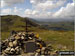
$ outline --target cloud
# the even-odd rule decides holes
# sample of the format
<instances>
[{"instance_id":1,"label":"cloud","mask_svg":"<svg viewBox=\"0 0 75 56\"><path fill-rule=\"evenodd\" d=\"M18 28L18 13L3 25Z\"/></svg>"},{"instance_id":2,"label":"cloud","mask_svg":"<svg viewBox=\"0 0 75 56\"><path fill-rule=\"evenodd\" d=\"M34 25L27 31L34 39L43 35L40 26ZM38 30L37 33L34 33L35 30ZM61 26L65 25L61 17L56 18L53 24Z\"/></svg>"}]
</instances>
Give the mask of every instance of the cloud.
<instances>
[{"instance_id":1,"label":"cloud","mask_svg":"<svg viewBox=\"0 0 75 56\"><path fill-rule=\"evenodd\" d=\"M14 7L14 11L13 9L14 13L18 13L19 12L17 8L18 7Z\"/></svg>"},{"instance_id":2,"label":"cloud","mask_svg":"<svg viewBox=\"0 0 75 56\"><path fill-rule=\"evenodd\" d=\"M13 15L17 15L22 16L23 15L22 10L24 9L15 7L13 9L11 8L1 9L1 11L0 15L10 15L8 14Z\"/></svg>"},{"instance_id":3,"label":"cloud","mask_svg":"<svg viewBox=\"0 0 75 56\"><path fill-rule=\"evenodd\" d=\"M69 3L65 6L67 7L62 7L57 11L55 12L43 11L38 10L34 9L36 10L31 10L29 9L25 10L25 15L32 18L44 18L42 19L46 18L50 18L48 19L53 18L71 18L75 17L75 13L74 10L75 6L74 3Z\"/></svg>"},{"instance_id":4,"label":"cloud","mask_svg":"<svg viewBox=\"0 0 75 56\"><path fill-rule=\"evenodd\" d=\"M73 17L74 16L75 18L75 11L74 13L75 7L74 3L68 3L66 7L61 7L60 10L59 10L53 15L56 17L62 17L60 18L69 17Z\"/></svg>"},{"instance_id":5,"label":"cloud","mask_svg":"<svg viewBox=\"0 0 75 56\"><path fill-rule=\"evenodd\" d=\"M58 0L59 1L55 0L30 0L30 3L32 3L32 5L34 8L34 10L30 10L30 9L25 10L25 15L29 16L28 17L41 18L52 18L52 17L54 13L55 12L50 12L47 10L51 10L59 7L63 5L65 5L63 4L67 1L65 0L64 1Z\"/></svg>"},{"instance_id":6,"label":"cloud","mask_svg":"<svg viewBox=\"0 0 75 56\"><path fill-rule=\"evenodd\" d=\"M25 12L26 15L31 15L32 13L33 12L29 9L26 9Z\"/></svg>"},{"instance_id":7,"label":"cloud","mask_svg":"<svg viewBox=\"0 0 75 56\"><path fill-rule=\"evenodd\" d=\"M26 0L1 0L1 7L10 6L14 5L15 4L22 3Z\"/></svg>"},{"instance_id":8,"label":"cloud","mask_svg":"<svg viewBox=\"0 0 75 56\"><path fill-rule=\"evenodd\" d=\"M62 0L64 1L60 0L56 1L57 0L30 0L30 1L36 9L46 10L50 9L49 10L57 8L61 6L63 6L66 1L67 0Z\"/></svg>"},{"instance_id":9,"label":"cloud","mask_svg":"<svg viewBox=\"0 0 75 56\"><path fill-rule=\"evenodd\" d=\"M1 10L1 14L7 15L12 13L11 12L12 10L8 8L9 9L3 9Z\"/></svg>"},{"instance_id":10,"label":"cloud","mask_svg":"<svg viewBox=\"0 0 75 56\"><path fill-rule=\"evenodd\" d=\"M3 0L1 0L0 3L0 8L5 6L5 4Z\"/></svg>"},{"instance_id":11,"label":"cloud","mask_svg":"<svg viewBox=\"0 0 75 56\"><path fill-rule=\"evenodd\" d=\"M35 10L26 9L25 12L26 15L34 15L39 13L39 11Z\"/></svg>"},{"instance_id":12,"label":"cloud","mask_svg":"<svg viewBox=\"0 0 75 56\"><path fill-rule=\"evenodd\" d=\"M45 12L47 11L43 12L42 12L38 10L34 10L26 9L24 12L25 15L32 18L47 18L52 16L52 12Z\"/></svg>"},{"instance_id":13,"label":"cloud","mask_svg":"<svg viewBox=\"0 0 75 56\"><path fill-rule=\"evenodd\" d=\"M26 9L24 12L25 16L31 17L32 18L33 17L34 18L38 16L39 13L40 15L40 12L36 10L34 10Z\"/></svg>"},{"instance_id":14,"label":"cloud","mask_svg":"<svg viewBox=\"0 0 75 56\"><path fill-rule=\"evenodd\" d=\"M49 19L52 18L50 19L55 18L71 18L75 17L74 9L75 7L74 3L67 3L65 4L67 5L63 6L66 1L66 0L63 1L59 0L30 0L30 3L32 3L32 8L34 9L26 9L22 8L18 7L20 8L16 7L9 9L11 8L3 9L2 8L2 13L0 13L5 15L6 14L11 14L15 15L13 14L18 15L24 17L37 18L41 19L39 18L43 19L47 19L45 18ZM7 1L6 3L6 0L2 0L3 2L3 4L2 2L3 6L8 6L13 5L17 3L23 3L24 0L14 0L16 1L11 0L9 1L13 1L11 3L7 2L10 0ZM53 12L50 10L55 9L55 11ZM56 8L57 8L59 7L59 8L57 11ZM7 3L8 3L8 4L7 5Z\"/></svg>"},{"instance_id":15,"label":"cloud","mask_svg":"<svg viewBox=\"0 0 75 56\"><path fill-rule=\"evenodd\" d=\"M23 16L23 12L22 14L23 10L22 8L14 7L11 14L16 15Z\"/></svg>"},{"instance_id":16,"label":"cloud","mask_svg":"<svg viewBox=\"0 0 75 56\"><path fill-rule=\"evenodd\" d=\"M37 4L41 2L44 2L46 0L30 0L30 3L35 4Z\"/></svg>"}]
</instances>

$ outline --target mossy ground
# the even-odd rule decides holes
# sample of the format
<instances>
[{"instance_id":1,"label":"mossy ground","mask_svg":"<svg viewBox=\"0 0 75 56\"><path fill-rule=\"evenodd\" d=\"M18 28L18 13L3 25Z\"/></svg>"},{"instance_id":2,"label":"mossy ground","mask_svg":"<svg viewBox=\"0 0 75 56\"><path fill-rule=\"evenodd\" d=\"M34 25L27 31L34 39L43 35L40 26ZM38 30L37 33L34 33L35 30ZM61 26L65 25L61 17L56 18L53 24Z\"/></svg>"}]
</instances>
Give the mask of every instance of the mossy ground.
<instances>
[{"instance_id":1,"label":"mossy ground","mask_svg":"<svg viewBox=\"0 0 75 56\"><path fill-rule=\"evenodd\" d=\"M41 30L39 29L33 32L36 34L39 34L39 37L43 40L48 44L51 44L52 45L54 49L63 50L74 50L74 32L72 31L56 31L48 30L50 31L46 30ZM7 39L9 36L10 38L10 32L2 32L1 37L2 40Z\"/></svg>"}]
</instances>

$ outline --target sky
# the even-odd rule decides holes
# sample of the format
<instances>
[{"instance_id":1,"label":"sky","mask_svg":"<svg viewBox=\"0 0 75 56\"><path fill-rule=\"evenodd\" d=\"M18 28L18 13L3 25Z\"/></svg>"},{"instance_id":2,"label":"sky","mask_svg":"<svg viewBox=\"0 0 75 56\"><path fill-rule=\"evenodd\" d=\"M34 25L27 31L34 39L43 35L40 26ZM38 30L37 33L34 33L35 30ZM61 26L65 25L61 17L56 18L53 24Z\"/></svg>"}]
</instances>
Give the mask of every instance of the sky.
<instances>
[{"instance_id":1,"label":"sky","mask_svg":"<svg viewBox=\"0 0 75 56\"><path fill-rule=\"evenodd\" d=\"M0 0L0 5L1 3L0 10L1 11L0 15L18 15L22 17L26 17L38 19L50 19L63 18L61 19L66 18L71 18L69 19L75 18L75 10L74 12L75 8L75 0Z\"/></svg>"}]
</instances>

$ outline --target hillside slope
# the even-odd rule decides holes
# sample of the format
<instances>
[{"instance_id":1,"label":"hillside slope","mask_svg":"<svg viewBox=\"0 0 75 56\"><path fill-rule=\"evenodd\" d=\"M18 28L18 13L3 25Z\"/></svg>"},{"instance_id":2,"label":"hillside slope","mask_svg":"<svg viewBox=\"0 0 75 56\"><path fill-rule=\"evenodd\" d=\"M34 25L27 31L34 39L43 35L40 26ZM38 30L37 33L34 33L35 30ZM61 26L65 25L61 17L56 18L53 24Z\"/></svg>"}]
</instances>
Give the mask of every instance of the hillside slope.
<instances>
[{"instance_id":1,"label":"hillside slope","mask_svg":"<svg viewBox=\"0 0 75 56\"><path fill-rule=\"evenodd\" d=\"M34 31L39 28L39 25L34 22L30 20L28 19L30 18L23 18L19 16L15 15L7 15L5 16L1 16L1 29L2 35L1 35L3 40L4 39L6 38L4 37L8 37L10 33L12 30L19 31L25 31L26 21L28 22L28 26L31 26L27 29L29 29L29 31ZM5 35L6 35L7 36L5 36Z\"/></svg>"},{"instance_id":2,"label":"hillside slope","mask_svg":"<svg viewBox=\"0 0 75 56\"><path fill-rule=\"evenodd\" d=\"M55 30L60 31L58 30L70 31L74 31L74 21L60 21L58 22L42 22L38 23L41 24L41 28L44 28L50 30Z\"/></svg>"},{"instance_id":3,"label":"hillside slope","mask_svg":"<svg viewBox=\"0 0 75 56\"><path fill-rule=\"evenodd\" d=\"M31 21L28 18L23 18L15 15L7 15L7 16L1 16L1 26L2 27L1 29L3 33L3 31L11 31L11 30L18 30L19 28L22 28L22 30L25 30L25 24L26 24L26 20L28 23L29 26L31 26L31 27L37 27L37 26L40 26L37 24ZM17 28L17 29L13 29L13 28ZM20 29L21 30L21 29Z\"/></svg>"},{"instance_id":4,"label":"hillside slope","mask_svg":"<svg viewBox=\"0 0 75 56\"><path fill-rule=\"evenodd\" d=\"M1 35L1 39L3 40L9 37L10 37L10 33L12 30L19 31L25 31L25 25L26 27L25 23L26 25L26 19L28 21L28 25L32 27L27 28L36 34L39 34L40 38L46 42L47 44L51 44L52 45L54 49L60 50L64 50L64 47L66 47L65 50L71 50L69 51L74 50L74 44L73 46L74 42L74 31L72 31L74 26L74 22L54 22L56 23L50 22L43 22L45 23L41 22L36 22L36 21L29 18L24 18L14 15L9 15L5 16L1 16L1 32L2 30ZM58 29L58 27L62 28L63 27L65 28L63 29ZM66 31L65 31L63 30L65 29L69 29ZM55 29L52 28L51 30L51 27L54 27ZM48 30L43 30L46 29ZM40 24L37 24L38 23ZM56 28L57 26L57 29ZM42 28L44 29L41 29Z\"/></svg>"}]
</instances>

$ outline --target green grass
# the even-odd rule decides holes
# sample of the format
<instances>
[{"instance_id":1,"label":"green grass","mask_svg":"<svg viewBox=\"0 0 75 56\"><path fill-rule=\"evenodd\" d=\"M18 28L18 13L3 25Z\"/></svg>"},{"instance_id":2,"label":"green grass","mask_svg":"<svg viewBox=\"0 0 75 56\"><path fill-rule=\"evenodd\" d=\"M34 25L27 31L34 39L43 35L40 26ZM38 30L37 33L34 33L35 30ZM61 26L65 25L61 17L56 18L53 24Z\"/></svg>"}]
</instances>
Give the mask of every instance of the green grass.
<instances>
[{"instance_id":1,"label":"green grass","mask_svg":"<svg viewBox=\"0 0 75 56\"><path fill-rule=\"evenodd\" d=\"M67 48L65 49L70 50L74 50L74 32L72 31L65 31L67 32L59 31L43 31L39 32L36 33L39 33L40 37L48 44L52 44L53 45L55 49L59 49L61 45L63 47L60 49L64 49L62 48L66 46Z\"/></svg>"},{"instance_id":2,"label":"green grass","mask_svg":"<svg viewBox=\"0 0 75 56\"><path fill-rule=\"evenodd\" d=\"M10 33L8 32L1 32L1 39L3 40L7 39L10 35Z\"/></svg>"},{"instance_id":3,"label":"green grass","mask_svg":"<svg viewBox=\"0 0 75 56\"><path fill-rule=\"evenodd\" d=\"M54 49L61 50L74 50L74 32L72 31L53 31L41 30L39 29L37 30L33 33L38 34L40 35L38 36L48 44L51 44L52 45ZM2 40L3 40L9 37L10 36L10 32L2 32L1 36L2 34ZM66 46L66 49L63 48Z\"/></svg>"},{"instance_id":4,"label":"green grass","mask_svg":"<svg viewBox=\"0 0 75 56\"><path fill-rule=\"evenodd\" d=\"M41 27L41 26L39 26L35 23L31 21L30 20L28 22L31 27L28 29L31 30L33 32L36 33L40 35L40 38L42 38L42 40L44 40L47 44L51 44L53 46L54 49L63 50L66 49L66 50L73 50L74 47L74 41L73 40L74 40L74 32L70 30L67 31L53 31L53 30L50 30L48 31L48 30L44 30L39 28L39 27ZM18 16L4 16L1 18L2 21L1 22L2 25L1 25L1 30L2 32L1 32L1 38L2 40L7 39L8 37L10 37L10 33L12 30L15 30L15 31L25 31L25 27L22 26L25 26L25 24L26 22L25 22L25 18L22 18ZM68 23L64 23L67 24L67 26L64 26L66 28L68 26L68 28L70 28L71 29L70 26L71 26L72 28L74 28L72 23L72 27L70 23L68 24ZM58 24L56 26L61 26L61 24ZM51 24L51 23L48 23ZM8 21L10 21L8 22ZM52 25L53 26L53 24ZM55 26L55 24L54 25ZM26 18L27 19L27 18ZM70 25L70 26L69 26ZM66 47L66 48L65 48Z\"/></svg>"}]
</instances>

